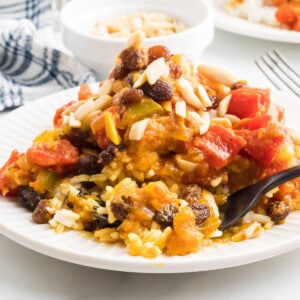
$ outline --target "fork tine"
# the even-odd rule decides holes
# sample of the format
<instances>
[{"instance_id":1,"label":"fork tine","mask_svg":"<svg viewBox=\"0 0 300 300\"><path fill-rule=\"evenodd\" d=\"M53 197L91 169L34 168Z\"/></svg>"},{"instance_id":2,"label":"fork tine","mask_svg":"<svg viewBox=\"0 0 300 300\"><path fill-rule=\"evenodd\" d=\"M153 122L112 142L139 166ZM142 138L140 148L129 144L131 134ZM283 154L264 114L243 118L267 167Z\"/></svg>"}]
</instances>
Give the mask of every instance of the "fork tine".
<instances>
[{"instance_id":1,"label":"fork tine","mask_svg":"<svg viewBox=\"0 0 300 300\"><path fill-rule=\"evenodd\" d=\"M259 59L261 60L256 60L255 62L258 67L275 87L280 90L291 91L300 98L300 77L298 73L293 69L289 63L278 51L274 50L268 52Z\"/></svg>"},{"instance_id":2,"label":"fork tine","mask_svg":"<svg viewBox=\"0 0 300 300\"><path fill-rule=\"evenodd\" d=\"M272 51L274 52L270 52L270 51L267 53L269 57L272 61L285 75L286 76L298 87L300 88L300 77L296 71L292 69L292 68L287 60L276 50Z\"/></svg>"},{"instance_id":3,"label":"fork tine","mask_svg":"<svg viewBox=\"0 0 300 300\"><path fill-rule=\"evenodd\" d=\"M290 64L285 57L284 57L280 54L278 50L273 50L273 52L281 61L299 80L300 78L300 74L293 69Z\"/></svg>"}]
</instances>

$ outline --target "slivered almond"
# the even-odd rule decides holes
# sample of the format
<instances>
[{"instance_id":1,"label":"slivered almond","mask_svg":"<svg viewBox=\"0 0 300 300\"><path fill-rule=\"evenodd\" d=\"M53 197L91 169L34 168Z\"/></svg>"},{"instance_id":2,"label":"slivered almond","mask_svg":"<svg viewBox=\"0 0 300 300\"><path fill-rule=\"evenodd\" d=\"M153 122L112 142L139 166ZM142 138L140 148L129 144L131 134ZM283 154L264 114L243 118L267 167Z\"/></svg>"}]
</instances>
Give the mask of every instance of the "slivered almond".
<instances>
[{"instance_id":1,"label":"slivered almond","mask_svg":"<svg viewBox=\"0 0 300 300\"><path fill-rule=\"evenodd\" d=\"M215 117L217 118L212 118L210 122L215 125L220 125L227 128L232 128L232 124L230 120L230 119L223 117Z\"/></svg>"},{"instance_id":2,"label":"slivered almond","mask_svg":"<svg viewBox=\"0 0 300 300\"><path fill-rule=\"evenodd\" d=\"M133 88L138 88L144 84L146 81L147 83L147 76L145 70L138 78L135 82L133 86Z\"/></svg>"},{"instance_id":3,"label":"slivered almond","mask_svg":"<svg viewBox=\"0 0 300 300\"><path fill-rule=\"evenodd\" d=\"M241 119L236 116L231 114L225 114L224 117L228 119L229 119L232 124L233 125L237 124L240 120Z\"/></svg>"},{"instance_id":4,"label":"slivered almond","mask_svg":"<svg viewBox=\"0 0 300 300\"><path fill-rule=\"evenodd\" d=\"M194 91L192 86L189 81L183 78L180 78L175 82L175 86L182 96L187 103L198 109L203 108L203 105L201 101L197 96Z\"/></svg>"},{"instance_id":5,"label":"slivered almond","mask_svg":"<svg viewBox=\"0 0 300 300\"><path fill-rule=\"evenodd\" d=\"M212 106L212 104L211 100L208 95L203 85L202 84L198 84L197 86L197 90L201 100L205 108L206 107Z\"/></svg>"},{"instance_id":6,"label":"slivered almond","mask_svg":"<svg viewBox=\"0 0 300 300\"><path fill-rule=\"evenodd\" d=\"M94 101L94 110L103 110L108 107L111 103L112 99L112 97L108 95L105 95L100 97Z\"/></svg>"},{"instance_id":7,"label":"slivered almond","mask_svg":"<svg viewBox=\"0 0 300 300\"><path fill-rule=\"evenodd\" d=\"M77 119L75 117L73 112L71 112L69 116L69 118L68 122L70 127L75 128L80 128L81 126L81 121L80 121Z\"/></svg>"},{"instance_id":8,"label":"slivered almond","mask_svg":"<svg viewBox=\"0 0 300 300\"><path fill-rule=\"evenodd\" d=\"M241 79L227 70L221 68L213 65L209 65L203 64L197 67L197 71L209 79L219 83L221 83L225 85L230 87L230 86Z\"/></svg>"},{"instance_id":9,"label":"slivered almond","mask_svg":"<svg viewBox=\"0 0 300 300\"><path fill-rule=\"evenodd\" d=\"M197 164L193 162L188 161L184 159L179 155L176 155L175 158L177 164L180 169L187 172L190 172L194 171L197 166Z\"/></svg>"},{"instance_id":10,"label":"slivered almond","mask_svg":"<svg viewBox=\"0 0 300 300\"><path fill-rule=\"evenodd\" d=\"M140 48L143 44L145 37L145 33L139 30L140 31L135 31L134 33L129 36L127 43L127 47L129 47Z\"/></svg>"},{"instance_id":11,"label":"slivered almond","mask_svg":"<svg viewBox=\"0 0 300 300\"><path fill-rule=\"evenodd\" d=\"M141 140L147 127L149 120L149 118L147 118L140 121L136 122L131 126L129 134L129 139L132 140L137 141Z\"/></svg>"},{"instance_id":12,"label":"slivered almond","mask_svg":"<svg viewBox=\"0 0 300 300\"><path fill-rule=\"evenodd\" d=\"M207 201L210 207L211 207L214 214L214 216L218 218L220 214L219 215L219 210L217 204L213 195L213 194L208 191L204 189L203 188L202 194L203 198Z\"/></svg>"},{"instance_id":13,"label":"slivered almond","mask_svg":"<svg viewBox=\"0 0 300 300\"><path fill-rule=\"evenodd\" d=\"M155 60L147 66L146 70L145 71L147 78L147 80L151 86L152 85L161 77L165 77L164 78L168 77L169 73L169 68L165 61L163 57L162 57Z\"/></svg>"},{"instance_id":14,"label":"slivered almond","mask_svg":"<svg viewBox=\"0 0 300 300\"><path fill-rule=\"evenodd\" d=\"M217 109L217 113L219 117L223 117L227 112L228 108L231 98L231 96L233 95L229 94L227 96L223 98L219 104L218 108Z\"/></svg>"},{"instance_id":15,"label":"slivered almond","mask_svg":"<svg viewBox=\"0 0 300 300\"><path fill-rule=\"evenodd\" d=\"M104 81L103 81L102 85L99 88L97 94L100 96L109 95L111 93L113 86L114 79L108 79Z\"/></svg>"},{"instance_id":16,"label":"slivered almond","mask_svg":"<svg viewBox=\"0 0 300 300\"><path fill-rule=\"evenodd\" d=\"M90 99L87 101L82 105L74 112L74 116L77 120L81 120L88 114L94 110L94 101L91 99Z\"/></svg>"},{"instance_id":17,"label":"slivered almond","mask_svg":"<svg viewBox=\"0 0 300 300\"><path fill-rule=\"evenodd\" d=\"M186 113L187 115L186 108L186 102L184 101L178 101L177 103L176 101L175 108L175 114L181 117L186 118Z\"/></svg>"},{"instance_id":18,"label":"slivered almond","mask_svg":"<svg viewBox=\"0 0 300 300\"><path fill-rule=\"evenodd\" d=\"M62 113L62 116L70 114L70 113L75 111L87 101L85 100L79 100L81 101L77 101L70 106L65 109Z\"/></svg>"}]
</instances>

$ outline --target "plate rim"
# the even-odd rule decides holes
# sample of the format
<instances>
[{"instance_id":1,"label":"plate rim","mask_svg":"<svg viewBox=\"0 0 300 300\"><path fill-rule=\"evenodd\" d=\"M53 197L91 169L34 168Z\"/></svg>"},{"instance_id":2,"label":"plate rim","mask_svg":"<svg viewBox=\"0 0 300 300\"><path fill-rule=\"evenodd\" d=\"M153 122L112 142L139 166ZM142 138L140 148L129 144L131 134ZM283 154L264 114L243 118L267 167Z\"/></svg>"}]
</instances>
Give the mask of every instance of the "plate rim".
<instances>
[{"instance_id":1,"label":"plate rim","mask_svg":"<svg viewBox=\"0 0 300 300\"><path fill-rule=\"evenodd\" d=\"M253 38L266 40L287 43L296 44L300 44L300 33L279 28L275 28L270 26L252 22L229 14L225 12L222 8L219 0L212 0L212 4L214 8L215 14L215 25L218 29L236 34Z\"/></svg>"},{"instance_id":2,"label":"plate rim","mask_svg":"<svg viewBox=\"0 0 300 300\"><path fill-rule=\"evenodd\" d=\"M96 248L88 255L79 249L64 249L64 245L59 244L62 239L73 235L77 238L78 232L74 231L68 231L67 234L56 234L55 231L46 225L42 226L35 224L31 221L31 213L26 210L8 198L0 196L0 233L15 242L25 247L42 254L67 262L95 268L119 271L141 273L184 273L222 269L239 266L259 261L279 255L292 250L300 246L300 229L297 235L288 235L287 241L282 240L276 243L272 247L268 245L268 239L284 232L296 222L300 222L300 211L294 212L290 215L286 223L277 227L275 225L270 231L266 231L261 237L237 243L215 244L212 246L202 248L195 254L179 257L169 257L162 255L155 259L149 259L131 256L127 252L126 247L122 247L120 256L114 257L104 253L104 257L96 256L95 251L99 250L99 256L101 251L108 250L113 250L117 246L108 247L99 242L89 242ZM0 118L0 127L4 128L5 124L22 116L22 121L32 117L32 114L44 119L40 112L45 111L48 113L45 124L50 122L54 113L54 109L69 101L78 92L79 86L71 89L66 90L52 94L29 103L15 110ZM30 237L30 232L26 232L26 225L24 236L24 231L13 227L15 220L6 214L11 211L26 219L25 223L30 229L33 228L34 235ZM10 147L14 140L6 141L9 134L8 128L8 135L0 136L0 144L4 144L4 148ZM50 244L38 237L45 235L55 242ZM228 247L235 250L232 255L230 250L224 255L218 253ZM0 160L8 157L9 153L4 154L0 153ZM80 237L80 241L86 241L90 239ZM91 88L96 88L99 83L94 83ZM20 129L21 134L26 129L26 127ZM39 128L35 131L39 132L45 128ZM281 95L286 93L278 92L274 92ZM300 101L297 104L300 110ZM20 132L13 133L13 136ZM43 228L47 228L46 232ZM79 236L83 233L79 232ZM250 245L248 249L246 245Z\"/></svg>"}]
</instances>

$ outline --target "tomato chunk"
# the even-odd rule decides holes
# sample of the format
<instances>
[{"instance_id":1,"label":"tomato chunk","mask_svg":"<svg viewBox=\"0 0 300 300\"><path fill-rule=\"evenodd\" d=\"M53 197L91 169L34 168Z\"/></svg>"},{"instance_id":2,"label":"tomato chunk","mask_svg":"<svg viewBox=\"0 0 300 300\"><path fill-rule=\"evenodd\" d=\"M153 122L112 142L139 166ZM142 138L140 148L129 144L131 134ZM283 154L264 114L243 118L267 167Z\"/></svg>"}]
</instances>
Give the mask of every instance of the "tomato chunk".
<instances>
[{"instance_id":1,"label":"tomato chunk","mask_svg":"<svg viewBox=\"0 0 300 300\"><path fill-rule=\"evenodd\" d=\"M53 119L53 123L55 128L61 127L62 125L62 114L65 109L70 106L77 101L71 101L61 107L57 109Z\"/></svg>"},{"instance_id":2,"label":"tomato chunk","mask_svg":"<svg viewBox=\"0 0 300 300\"><path fill-rule=\"evenodd\" d=\"M27 150L26 155L28 160L33 163L40 166L59 166L73 164L77 163L79 154L77 148L72 145L68 140L59 140L52 142L36 143L31 147Z\"/></svg>"},{"instance_id":3,"label":"tomato chunk","mask_svg":"<svg viewBox=\"0 0 300 300\"><path fill-rule=\"evenodd\" d=\"M6 195L9 191L11 188L10 184L9 183L9 179L7 176L7 175L10 171L11 168L19 169L18 168L17 164L16 166L16 161L20 158L22 154L18 154L20 153L16 150L13 150L10 156L4 165L1 167L0 172L0 190L3 195Z\"/></svg>"},{"instance_id":4,"label":"tomato chunk","mask_svg":"<svg viewBox=\"0 0 300 300\"><path fill-rule=\"evenodd\" d=\"M91 89L89 85L90 84L85 83L81 85L78 93L78 100L85 100L91 98L93 94Z\"/></svg>"},{"instance_id":5,"label":"tomato chunk","mask_svg":"<svg viewBox=\"0 0 300 300\"><path fill-rule=\"evenodd\" d=\"M259 162L265 165L269 165L278 158L279 153L286 141L286 133L283 129L279 128L274 124L270 125L270 126L256 130L251 131L247 130L243 131L241 134L245 139L247 143L243 150L254 159Z\"/></svg>"},{"instance_id":6,"label":"tomato chunk","mask_svg":"<svg viewBox=\"0 0 300 300\"><path fill-rule=\"evenodd\" d=\"M230 102L228 108L228 113L235 115L242 119L245 118L254 117L258 112L264 113L268 110L270 103L270 93L269 89L262 89L256 88L242 87L231 91L231 97Z\"/></svg>"},{"instance_id":7,"label":"tomato chunk","mask_svg":"<svg viewBox=\"0 0 300 300\"><path fill-rule=\"evenodd\" d=\"M192 140L187 142L187 147L193 147L197 148L202 151L205 158L209 165L216 169L220 169L228 164L233 158L243 147L246 143L243 137L236 135L232 129L225 128L221 126L215 125L211 126L207 133L201 136L197 136Z\"/></svg>"},{"instance_id":8,"label":"tomato chunk","mask_svg":"<svg viewBox=\"0 0 300 300\"><path fill-rule=\"evenodd\" d=\"M259 115L252 118L245 118L240 121L235 127L235 129L239 129L243 128L245 129L254 130L265 127L267 126L268 122L270 122L272 118L270 115Z\"/></svg>"}]
</instances>

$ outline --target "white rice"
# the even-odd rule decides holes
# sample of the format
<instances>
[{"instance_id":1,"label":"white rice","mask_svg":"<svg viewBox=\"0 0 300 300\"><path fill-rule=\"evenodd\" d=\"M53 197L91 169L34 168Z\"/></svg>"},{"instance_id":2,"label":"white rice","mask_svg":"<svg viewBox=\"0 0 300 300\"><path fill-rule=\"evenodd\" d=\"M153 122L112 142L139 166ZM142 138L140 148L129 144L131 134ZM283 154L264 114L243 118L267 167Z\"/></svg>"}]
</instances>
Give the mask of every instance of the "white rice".
<instances>
[{"instance_id":1,"label":"white rice","mask_svg":"<svg viewBox=\"0 0 300 300\"><path fill-rule=\"evenodd\" d=\"M275 17L276 7L266 5L266 0L244 0L243 3L237 4L232 5L232 0L226 2L225 9L228 14L245 19L252 22L259 23L274 27L282 27Z\"/></svg>"}]
</instances>

